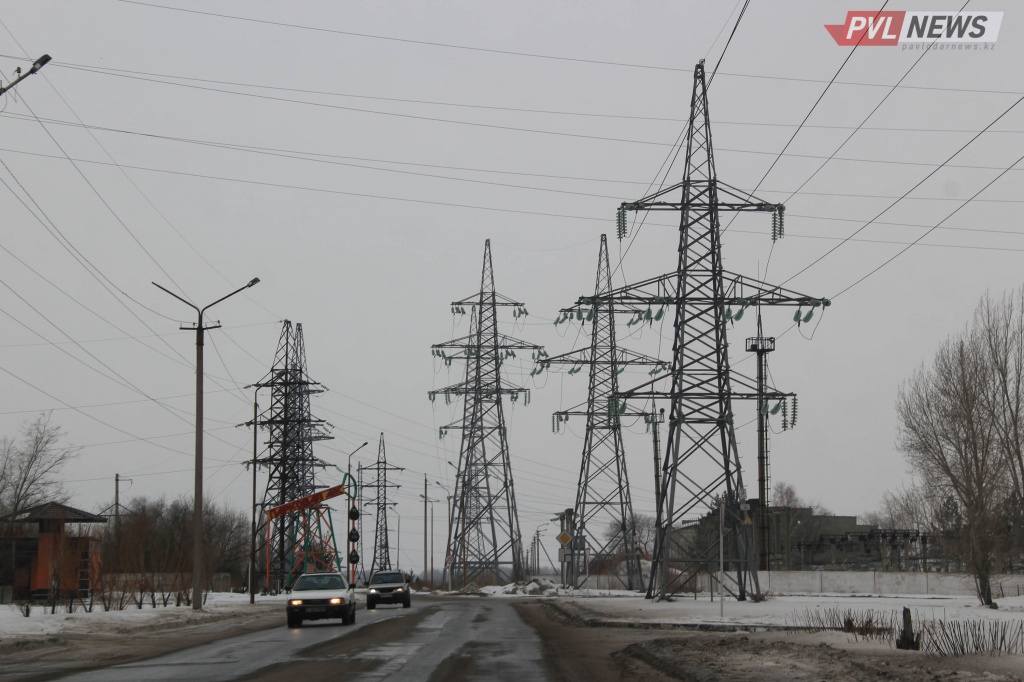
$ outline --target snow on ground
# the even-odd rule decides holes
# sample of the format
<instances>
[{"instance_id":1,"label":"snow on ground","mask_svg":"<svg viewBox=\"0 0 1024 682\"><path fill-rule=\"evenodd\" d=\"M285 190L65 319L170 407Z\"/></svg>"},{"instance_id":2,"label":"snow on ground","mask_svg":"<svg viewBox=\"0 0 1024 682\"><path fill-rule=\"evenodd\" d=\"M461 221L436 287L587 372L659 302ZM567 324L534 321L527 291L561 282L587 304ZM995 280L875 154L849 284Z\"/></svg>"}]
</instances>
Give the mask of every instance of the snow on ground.
<instances>
[{"instance_id":1,"label":"snow on ground","mask_svg":"<svg viewBox=\"0 0 1024 682\"><path fill-rule=\"evenodd\" d=\"M915 621L937 619L1002 619L1019 620L1024 609L1024 596L999 600L998 610L980 607L976 599L965 597L945 597L914 595L883 596L819 595L795 595L774 597L762 602L712 601L706 593L695 598L680 597L670 602L660 602L644 599L640 594L630 599L598 597L567 599L576 607L592 616L612 621L670 624L726 624L756 626L789 626L806 624L801 615L809 611L829 609L901 613L903 606L910 608Z\"/></svg>"},{"instance_id":2,"label":"snow on ground","mask_svg":"<svg viewBox=\"0 0 1024 682\"><path fill-rule=\"evenodd\" d=\"M87 612L78 605L74 613L66 613L63 605L58 605L55 613L50 614L50 608L34 604L28 617L24 616L17 605L0 605L0 640L16 637L42 636L69 633L93 632L98 628L114 632L150 626L186 625L221 618L250 607L248 594L224 593L209 593L203 612L196 613L188 606L162 606L152 607L146 602L140 610L132 603L123 611L103 611L102 605L96 601L92 612ZM256 603L283 603L289 596L285 594L277 595L257 596Z\"/></svg>"}]
</instances>

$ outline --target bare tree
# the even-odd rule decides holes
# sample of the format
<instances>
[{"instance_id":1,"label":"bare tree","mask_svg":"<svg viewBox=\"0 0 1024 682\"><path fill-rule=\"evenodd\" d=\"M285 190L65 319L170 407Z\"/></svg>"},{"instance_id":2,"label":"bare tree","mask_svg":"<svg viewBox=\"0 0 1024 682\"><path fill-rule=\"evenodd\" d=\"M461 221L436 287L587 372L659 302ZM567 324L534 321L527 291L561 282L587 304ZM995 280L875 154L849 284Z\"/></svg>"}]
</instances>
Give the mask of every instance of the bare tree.
<instances>
[{"instance_id":1,"label":"bare tree","mask_svg":"<svg viewBox=\"0 0 1024 682\"><path fill-rule=\"evenodd\" d=\"M989 377L991 384L982 394L983 406L993 424L996 444L1001 452L1016 501L1024 500L1024 287L995 300L987 293L982 299L975 314L975 327L985 362L991 373Z\"/></svg>"},{"instance_id":2,"label":"bare tree","mask_svg":"<svg viewBox=\"0 0 1024 682\"><path fill-rule=\"evenodd\" d=\"M43 502L52 500L63 501L67 499L58 477L63 466L76 454L75 449L63 444L65 436L63 429L52 421L50 413L40 415L23 427L20 439L16 441L5 439L0 443L0 507L7 514L14 514Z\"/></svg>"},{"instance_id":3,"label":"bare tree","mask_svg":"<svg viewBox=\"0 0 1024 682\"><path fill-rule=\"evenodd\" d=\"M656 531L655 517L642 514L635 514L632 520L632 528L626 528L627 532L633 530L637 549L646 557L650 556L653 550ZM619 524L615 522L610 522L605 532L605 539L621 538L623 534Z\"/></svg>"},{"instance_id":4,"label":"bare tree","mask_svg":"<svg viewBox=\"0 0 1024 682\"><path fill-rule=\"evenodd\" d=\"M966 331L961 338L948 340L940 348L931 366L922 368L900 388L897 404L900 431L899 443L915 471L928 486L929 493L940 499L952 494L958 502L963 517L968 563L975 576L978 596L982 604L992 604L990 580L998 541L996 522L1008 495L1004 451L1000 444L1000 432L992 416L993 390L998 387L997 372L990 364L984 332L974 328Z\"/></svg>"}]
</instances>

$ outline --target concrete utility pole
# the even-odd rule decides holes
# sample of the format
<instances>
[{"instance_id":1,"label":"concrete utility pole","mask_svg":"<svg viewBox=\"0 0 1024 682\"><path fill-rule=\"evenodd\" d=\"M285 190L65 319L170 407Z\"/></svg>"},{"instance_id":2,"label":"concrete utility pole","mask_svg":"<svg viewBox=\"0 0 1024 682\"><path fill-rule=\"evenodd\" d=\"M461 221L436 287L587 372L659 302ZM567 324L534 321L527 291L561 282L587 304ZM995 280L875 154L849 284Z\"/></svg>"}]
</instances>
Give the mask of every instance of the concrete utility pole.
<instances>
[{"instance_id":1,"label":"concrete utility pole","mask_svg":"<svg viewBox=\"0 0 1024 682\"><path fill-rule=\"evenodd\" d=\"M119 492L120 478L119 473L115 473L115 494L114 505L115 527L115 545L118 550L119 548L120 532L120 515Z\"/></svg>"},{"instance_id":2,"label":"concrete utility pole","mask_svg":"<svg viewBox=\"0 0 1024 682\"><path fill-rule=\"evenodd\" d=\"M201 308L153 281L153 285L196 311L197 319L195 326L183 325L179 328L186 330L196 330L196 407L195 430L195 473L193 523L193 539L192 610L201 610L202 606L203 536L203 384L204 377L203 362L204 333L208 329L215 329L221 326L219 322L204 327L204 313L215 305L259 283L259 278L253 278L247 284Z\"/></svg>"},{"instance_id":3,"label":"concrete utility pole","mask_svg":"<svg viewBox=\"0 0 1024 682\"><path fill-rule=\"evenodd\" d=\"M424 493L420 496L424 501L424 574L428 569L428 545L427 541L428 537L427 528L427 504L430 503L430 532L429 530L430 546L429 553L430 557L429 566L430 584L433 588L433 531L433 504L439 500L428 497L428 483L426 473L424 476Z\"/></svg>"},{"instance_id":4,"label":"concrete utility pole","mask_svg":"<svg viewBox=\"0 0 1024 682\"><path fill-rule=\"evenodd\" d=\"M429 499L428 498L428 486L427 475L424 473L424 491L422 497L423 497L424 507L423 527L424 531L423 554L423 572L426 573L428 564L427 560L428 540L427 529L428 531L427 508Z\"/></svg>"},{"instance_id":5,"label":"concrete utility pole","mask_svg":"<svg viewBox=\"0 0 1024 682\"><path fill-rule=\"evenodd\" d=\"M256 554L257 512L257 477L256 473L258 453L258 402L254 392L253 413L252 485L251 530L251 538L248 587L250 604L253 605L255 600L255 576Z\"/></svg>"}]
</instances>

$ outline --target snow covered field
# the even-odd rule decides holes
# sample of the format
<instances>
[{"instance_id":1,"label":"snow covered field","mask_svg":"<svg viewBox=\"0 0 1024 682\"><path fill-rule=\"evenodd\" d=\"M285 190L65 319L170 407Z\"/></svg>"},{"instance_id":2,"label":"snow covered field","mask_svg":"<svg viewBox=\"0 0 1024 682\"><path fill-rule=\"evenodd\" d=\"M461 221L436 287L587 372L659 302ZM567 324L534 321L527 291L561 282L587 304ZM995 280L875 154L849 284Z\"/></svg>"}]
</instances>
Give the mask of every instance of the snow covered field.
<instances>
[{"instance_id":1,"label":"snow covered field","mask_svg":"<svg viewBox=\"0 0 1024 682\"><path fill-rule=\"evenodd\" d=\"M573 597L566 599L583 612L610 621L657 623L715 624L789 626L805 624L804 612L826 609L885 612L901 612L903 607L910 608L915 621L941 619L1001 619L1020 620L1024 615L1024 596L999 600L999 609L989 609L979 606L977 600L969 597L944 597L913 595L879 596L825 595L775 597L759 603L730 600L712 602L709 595L699 596L695 599L681 598L671 602L656 602L640 597Z\"/></svg>"},{"instance_id":2,"label":"snow covered field","mask_svg":"<svg viewBox=\"0 0 1024 682\"><path fill-rule=\"evenodd\" d=\"M631 623L766 626L792 626L805 624L804 614L809 611L828 609L901 613L904 606L910 608L915 621L923 620L1003 619L1019 620L1024 617L1024 596L997 600L999 609L982 608L972 596L839 594L792 595L774 596L763 602L725 600L724 605L708 594L675 598L671 603L648 600L638 593L624 590L564 589L545 579L538 579L524 585L485 586L479 589L479 593L500 598L549 597L570 604L583 614L604 620Z\"/></svg>"},{"instance_id":3,"label":"snow covered field","mask_svg":"<svg viewBox=\"0 0 1024 682\"><path fill-rule=\"evenodd\" d=\"M93 632L98 628L110 632L129 632L141 627L174 625L178 626L204 622L225 618L249 608L248 595L231 593L210 593L202 612L195 612L188 606L158 606L154 609L146 602L140 610L133 604L124 610L103 612L101 604L95 603L93 612L86 612L79 607L74 613L66 613L63 605L58 605L55 613L50 613L49 607L33 605L29 616L25 617L16 605L0 605L0 640L16 637L24 637ZM283 603L288 595L257 596L257 603Z\"/></svg>"},{"instance_id":4,"label":"snow covered field","mask_svg":"<svg viewBox=\"0 0 1024 682\"><path fill-rule=\"evenodd\" d=\"M652 601L635 592L620 590L567 590L541 578L525 585L485 586L471 592L495 598L550 598L571 605L583 615L608 621L619 621L624 623L737 625L750 626L791 626L804 624L803 614L808 611L827 609L885 612L900 612L904 606L910 607L915 619L1024 619L1024 597L1012 597L998 600L999 609L984 609L972 597L923 595L894 595L890 596L837 594L776 596L760 603L725 600L724 605L706 593L695 598L682 597L670 602ZM185 626L245 614L250 607L247 594L211 593L202 611L197 613L187 606L150 607L147 603L140 610L133 605L122 611L104 612L98 603L91 614L80 610L67 614L60 605L52 615L47 607L34 606L29 617L24 617L15 605L0 605L0 639L91 632L101 629L108 632L128 632L144 627ZM256 596L257 605L283 604L289 595ZM720 615L720 606L724 606L724 615Z\"/></svg>"}]
</instances>

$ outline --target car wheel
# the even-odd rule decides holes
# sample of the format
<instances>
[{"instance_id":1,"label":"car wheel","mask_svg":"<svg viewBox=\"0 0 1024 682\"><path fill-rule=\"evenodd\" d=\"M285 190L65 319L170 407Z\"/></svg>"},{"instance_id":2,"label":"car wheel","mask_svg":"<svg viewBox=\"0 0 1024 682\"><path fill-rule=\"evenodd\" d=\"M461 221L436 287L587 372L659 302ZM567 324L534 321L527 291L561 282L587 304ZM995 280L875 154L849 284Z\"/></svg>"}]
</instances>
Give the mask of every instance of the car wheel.
<instances>
[{"instance_id":1,"label":"car wheel","mask_svg":"<svg viewBox=\"0 0 1024 682\"><path fill-rule=\"evenodd\" d=\"M374 610L376 606L376 604L375 600L369 599L367 601L367 609L370 610Z\"/></svg>"},{"instance_id":2,"label":"car wheel","mask_svg":"<svg viewBox=\"0 0 1024 682\"><path fill-rule=\"evenodd\" d=\"M287 626L290 628L300 628L302 625L302 620L301 616L293 616L289 615L287 618Z\"/></svg>"}]
</instances>

